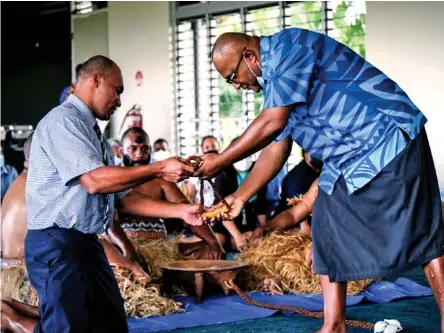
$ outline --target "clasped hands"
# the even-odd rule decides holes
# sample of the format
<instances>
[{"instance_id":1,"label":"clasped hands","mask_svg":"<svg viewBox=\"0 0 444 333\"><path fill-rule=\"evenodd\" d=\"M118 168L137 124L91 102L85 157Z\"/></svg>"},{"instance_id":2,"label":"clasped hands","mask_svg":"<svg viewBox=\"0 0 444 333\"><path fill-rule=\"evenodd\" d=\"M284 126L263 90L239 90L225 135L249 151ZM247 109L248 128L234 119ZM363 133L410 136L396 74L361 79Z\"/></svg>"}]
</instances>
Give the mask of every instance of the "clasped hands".
<instances>
[{"instance_id":1,"label":"clasped hands","mask_svg":"<svg viewBox=\"0 0 444 333\"><path fill-rule=\"evenodd\" d=\"M179 157L172 157L160 162L161 164L161 174L164 179L171 182L177 182L190 177L198 177L202 179L208 179L221 172L226 167L219 154L209 153L200 156L201 161L198 166L189 164L186 159ZM213 222L216 220L231 220L238 216L244 206L244 202L234 194L224 198L229 207L227 207L221 202L211 207L204 207L205 211L201 217L206 222ZM192 213L196 212L196 208L194 209L188 209L187 223L192 224L200 224L200 219L191 218ZM198 205L190 205L194 207Z\"/></svg>"}]
</instances>

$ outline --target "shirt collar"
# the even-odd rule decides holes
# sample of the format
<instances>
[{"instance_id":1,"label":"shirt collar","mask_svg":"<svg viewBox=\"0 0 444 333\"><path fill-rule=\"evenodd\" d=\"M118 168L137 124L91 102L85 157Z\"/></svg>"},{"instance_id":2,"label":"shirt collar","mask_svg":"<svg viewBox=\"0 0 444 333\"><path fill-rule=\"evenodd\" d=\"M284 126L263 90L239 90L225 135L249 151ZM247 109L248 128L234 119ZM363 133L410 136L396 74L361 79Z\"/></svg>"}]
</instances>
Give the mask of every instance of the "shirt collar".
<instances>
[{"instance_id":1,"label":"shirt collar","mask_svg":"<svg viewBox=\"0 0 444 333\"><path fill-rule=\"evenodd\" d=\"M93 127L97 124L96 118L94 116L92 112L81 99L74 94L70 94L67 100L67 102L69 102L73 104L81 113L85 118L89 124Z\"/></svg>"},{"instance_id":2,"label":"shirt collar","mask_svg":"<svg viewBox=\"0 0 444 333\"><path fill-rule=\"evenodd\" d=\"M271 41L271 37L267 36L261 36L260 39L260 54L261 58L262 76L264 80L268 80L269 78L269 61L270 55Z\"/></svg>"}]
</instances>

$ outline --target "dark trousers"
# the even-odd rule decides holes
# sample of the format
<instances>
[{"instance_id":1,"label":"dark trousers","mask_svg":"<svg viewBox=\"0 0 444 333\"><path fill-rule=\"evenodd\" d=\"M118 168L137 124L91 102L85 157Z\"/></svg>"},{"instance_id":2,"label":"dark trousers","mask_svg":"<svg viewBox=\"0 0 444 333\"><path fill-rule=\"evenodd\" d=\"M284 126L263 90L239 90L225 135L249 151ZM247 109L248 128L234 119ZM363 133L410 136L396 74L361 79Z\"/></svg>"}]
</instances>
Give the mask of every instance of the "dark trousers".
<instances>
[{"instance_id":1,"label":"dark trousers","mask_svg":"<svg viewBox=\"0 0 444 333\"><path fill-rule=\"evenodd\" d=\"M96 235L87 235L72 229L53 227L48 229L38 230L29 230L25 240L25 260L31 285L38 291L41 322L33 332L76 333L98 332L109 333L124 333L128 332L123 300L113 273L105 254L103 248Z\"/></svg>"}]
</instances>

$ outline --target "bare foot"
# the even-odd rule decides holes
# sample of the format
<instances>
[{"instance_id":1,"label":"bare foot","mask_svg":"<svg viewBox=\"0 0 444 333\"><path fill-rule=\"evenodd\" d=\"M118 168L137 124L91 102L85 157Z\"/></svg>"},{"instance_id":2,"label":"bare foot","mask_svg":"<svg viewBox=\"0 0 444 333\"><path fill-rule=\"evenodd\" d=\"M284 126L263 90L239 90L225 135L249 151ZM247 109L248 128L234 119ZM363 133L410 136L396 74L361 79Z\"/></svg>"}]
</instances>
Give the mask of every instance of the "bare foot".
<instances>
[{"instance_id":1,"label":"bare foot","mask_svg":"<svg viewBox=\"0 0 444 333\"><path fill-rule=\"evenodd\" d=\"M39 309L37 306L35 306L23 303L10 297L6 297L2 299L2 300L12 307L15 310L19 312L24 315L24 316L33 318L38 319L40 318Z\"/></svg>"},{"instance_id":2,"label":"bare foot","mask_svg":"<svg viewBox=\"0 0 444 333\"><path fill-rule=\"evenodd\" d=\"M1 300L1 320L2 330L9 330L15 333L31 333L37 325L38 321L32 318L27 317L21 314L17 311L12 308L7 302Z\"/></svg>"},{"instance_id":3,"label":"bare foot","mask_svg":"<svg viewBox=\"0 0 444 333\"><path fill-rule=\"evenodd\" d=\"M347 328L346 327L345 322L341 323L335 324L332 325L324 324L324 326L319 330L314 333L345 333L347 332Z\"/></svg>"},{"instance_id":4,"label":"bare foot","mask_svg":"<svg viewBox=\"0 0 444 333\"><path fill-rule=\"evenodd\" d=\"M133 275L134 280L138 283L145 285L149 284L152 280L150 276L137 264L133 264L131 268L131 271Z\"/></svg>"},{"instance_id":5,"label":"bare foot","mask_svg":"<svg viewBox=\"0 0 444 333\"><path fill-rule=\"evenodd\" d=\"M269 294L272 295L278 294L282 294L283 293L280 279L276 278L265 278L263 282L263 290Z\"/></svg>"}]
</instances>

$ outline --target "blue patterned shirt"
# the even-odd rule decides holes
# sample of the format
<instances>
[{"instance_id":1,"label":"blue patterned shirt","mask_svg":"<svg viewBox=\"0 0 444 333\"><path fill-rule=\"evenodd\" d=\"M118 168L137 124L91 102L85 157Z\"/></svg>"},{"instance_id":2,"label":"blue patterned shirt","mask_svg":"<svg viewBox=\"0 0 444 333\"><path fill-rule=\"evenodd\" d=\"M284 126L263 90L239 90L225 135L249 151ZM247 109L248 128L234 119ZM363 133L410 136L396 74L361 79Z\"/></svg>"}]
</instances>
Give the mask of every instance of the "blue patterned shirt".
<instances>
[{"instance_id":1,"label":"blue patterned shirt","mask_svg":"<svg viewBox=\"0 0 444 333\"><path fill-rule=\"evenodd\" d=\"M313 156L323 161L324 165L319 181L319 187L327 193L331 194L338 179L342 174L345 180L349 194L361 188L369 182L418 135L427 120L402 89L383 73L346 46L323 34L296 28L286 29L271 36L261 37L260 46L263 80L264 108L270 108L293 105L287 125L275 140L279 141L289 136Z\"/></svg>"},{"instance_id":2,"label":"blue patterned shirt","mask_svg":"<svg viewBox=\"0 0 444 333\"><path fill-rule=\"evenodd\" d=\"M72 93L65 102L52 110L41 120L36 128L31 145L26 190L28 229L43 229L54 226L65 228L73 228L81 232L89 234L96 234L105 232L112 224L114 207L114 197L121 198L130 191L126 191L115 194L108 194L108 213L106 214L105 194L89 194L79 183L80 176L93 170L104 166L103 154L99 139L94 129L96 121L92 113L82 101ZM114 165L113 153L108 143L104 140L106 153L109 166Z\"/></svg>"}]
</instances>

